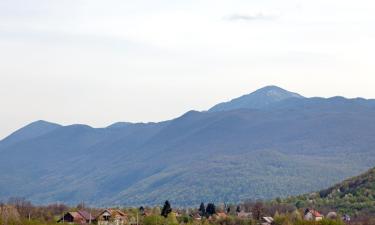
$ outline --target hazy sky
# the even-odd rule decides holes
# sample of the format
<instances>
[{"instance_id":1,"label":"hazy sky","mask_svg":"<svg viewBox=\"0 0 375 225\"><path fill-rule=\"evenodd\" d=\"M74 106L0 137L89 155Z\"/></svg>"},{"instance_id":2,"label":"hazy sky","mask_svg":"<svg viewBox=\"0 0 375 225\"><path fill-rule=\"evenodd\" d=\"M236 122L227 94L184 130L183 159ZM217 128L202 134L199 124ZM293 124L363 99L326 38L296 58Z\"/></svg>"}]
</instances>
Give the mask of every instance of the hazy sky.
<instances>
[{"instance_id":1,"label":"hazy sky","mask_svg":"<svg viewBox=\"0 0 375 225\"><path fill-rule=\"evenodd\" d=\"M309 97L342 95L348 97L362 96L375 99L375 2L371 0L282 0L138 0L0 0L0 138L30 122L41 119L64 124L83 123L98 127L105 126L117 121L159 121L176 117L191 109L204 110L215 104L244 94L266 85L274 84Z\"/></svg>"}]
</instances>

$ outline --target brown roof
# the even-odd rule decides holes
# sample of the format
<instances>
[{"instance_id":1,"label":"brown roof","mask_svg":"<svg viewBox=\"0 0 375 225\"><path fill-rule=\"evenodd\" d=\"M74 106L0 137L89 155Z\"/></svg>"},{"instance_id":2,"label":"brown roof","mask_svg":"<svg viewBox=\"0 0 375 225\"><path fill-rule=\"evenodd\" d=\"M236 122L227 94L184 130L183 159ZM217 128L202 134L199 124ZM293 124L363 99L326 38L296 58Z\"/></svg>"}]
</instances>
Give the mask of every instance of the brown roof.
<instances>
[{"instance_id":1,"label":"brown roof","mask_svg":"<svg viewBox=\"0 0 375 225\"><path fill-rule=\"evenodd\" d=\"M88 220L93 219L92 214L91 216L89 212L88 214L88 212L83 210L79 210L78 212L84 219Z\"/></svg>"},{"instance_id":2,"label":"brown roof","mask_svg":"<svg viewBox=\"0 0 375 225\"><path fill-rule=\"evenodd\" d=\"M64 217L69 214L72 216L74 222L78 223L82 223L86 222L86 220L80 213L76 212L68 212L64 214L63 217L62 217L56 222L60 222L63 221Z\"/></svg>"},{"instance_id":3,"label":"brown roof","mask_svg":"<svg viewBox=\"0 0 375 225\"><path fill-rule=\"evenodd\" d=\"M112 217L120 217L127 218L127 214L126 214L123 212L117 209L106 209L102 211L96 218L100 217L104 212L108 212L111 216Z\"/></svg>"},{"instance_id":4,"label":"brown roof","mask_svg":"<svg viewBox=\"0 0 375 225\"><path fill-rule=\"evenodd\" d=\"M126 217L128 215L123 212L119 210L115 209L109 209L109 212L110 210L111 215L116 216Z\"/></svg>"},{"instance_id":5,"label":"brown roof","mask_svg":"<svg viewBox=\"0 0 375 225\"><path fill-rule=\"evenodd\" d=\"M80 220L84 218L77 212L69 212L70 216L71 214L72 216L75 220Z\"/></svg>"},{"instance_id":6,"label":"brown roof","mask_svg":"<svg viewBox=\"0 0 375 225\"><path fill-rule=\"evenodd\" d=\"M218 212L220 213L217 213L217 216L221 218L226 218L227 216L227 214L222 212Z\"/></svg>"}]
</instances>

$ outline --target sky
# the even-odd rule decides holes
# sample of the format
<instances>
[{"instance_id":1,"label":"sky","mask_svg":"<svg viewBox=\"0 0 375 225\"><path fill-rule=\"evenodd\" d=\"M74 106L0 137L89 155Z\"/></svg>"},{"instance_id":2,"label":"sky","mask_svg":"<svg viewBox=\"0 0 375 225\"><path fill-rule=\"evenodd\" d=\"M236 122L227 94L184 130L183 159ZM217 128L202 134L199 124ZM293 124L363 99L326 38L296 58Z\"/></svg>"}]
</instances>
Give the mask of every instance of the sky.
<instances>
[{"instance_id":1,"label":"sky","mask_svg":"<svg viewBox=\"0 0 375 225\"><path fill-rule=\"evenodd\" d=\"M105 0L0 0L0 138L31 122L41 119L66 125L79 123L99 127L104 127L118 121L142 122L167 120L177 117L189 110L206 110L216 104L251 92L266 85L276 85L308 97L317 96L327 97L335 96L375 98L375 2L370 0L225 0Z\"/></svg>"}]
</instances>

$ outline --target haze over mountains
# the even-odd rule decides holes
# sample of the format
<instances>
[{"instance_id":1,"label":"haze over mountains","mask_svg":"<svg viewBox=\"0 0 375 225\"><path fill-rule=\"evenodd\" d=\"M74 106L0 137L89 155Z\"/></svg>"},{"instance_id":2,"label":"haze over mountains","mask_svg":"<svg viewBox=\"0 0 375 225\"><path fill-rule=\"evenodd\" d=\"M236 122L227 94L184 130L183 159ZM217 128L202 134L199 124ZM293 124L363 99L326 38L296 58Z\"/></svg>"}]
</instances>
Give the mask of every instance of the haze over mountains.
<instances>
[{"instance_id":1,"label":"haze over mountains","mask_svg":"<svg viewBox=\"0 0 375 225\"><path fill-rule=\"evenodd\" d=\"M342 97L324 98L306 98L298 94L287 91L275 86L269 86L228 102L218 104L206 112L190 111L175 119L157 123L116 123L105 128L95 128L85 125L62 126L44 121L37 121L15 132L0 142L0 200L12 196L24 196L37 203L44 203L60 201L73 204L82 201L100 206L123 205L159 204L168 199L177 205L189 205L198 204L202 201L227 202L234 202L250 198L271 198L299 194L322 189L347 177L355 175L375 165L375 100L358 99L347 99Z\"/></svg>"}]
</instances>

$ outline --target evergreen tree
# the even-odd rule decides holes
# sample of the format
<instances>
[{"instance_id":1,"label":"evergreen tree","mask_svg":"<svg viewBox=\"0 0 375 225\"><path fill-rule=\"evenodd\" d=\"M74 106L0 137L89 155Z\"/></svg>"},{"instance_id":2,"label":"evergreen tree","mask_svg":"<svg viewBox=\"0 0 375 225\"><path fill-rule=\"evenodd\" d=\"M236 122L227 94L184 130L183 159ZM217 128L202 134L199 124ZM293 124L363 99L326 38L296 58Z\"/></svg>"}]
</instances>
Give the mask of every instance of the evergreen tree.
<instances>
[{"instance_id":1,"label":"evergreen tree","mask_svg":"<svg viewBox=\"0 0 375 225\"><path fill-rule=\"evenodd\" d=\"M238 213L241 212L241 209L239 204L236 209L237 214Z\"/></svg>"},{"instance_id":2,"label":"evergreen tree","mask_svg":"<svg viewBox=\"0 0 375 225\"><path fill-rule=\"evenodd\" d=\"M199 214L201 217L205 216L206 212L204 203L202 202L200 205L199 210Z\"/></svg>"},{"instance_id":3,"label":"evergreen tree","mask_svg":"<svg viewBox=\"0 0 375 225\"><path fill-rule=\"evenodd\" d=\"M198 211L200 216L205 216L206 214L206 207L205 207L203 202L202 201L200 207L199 205L199 210Z\"/></svg>"},{"instance_id":4,"label":"evergreen tree","mask_svg":"<svg viewBox=\"0 0 375 225\"><path fill-rule=\"evenodd\" d=\"M210 215L216 214L216 208L214 204L213 203L209 203L207 204L206 213L207 217L212 216Z\"/></svg>"},{"instance_id":5,"label":"evergreen tree","mask_svg":"<svg viewBox=\"0 0 375 225\"><path fill-rule=\"evenodd\" d=\"M166 201L165 202L163 208L161 212L161 216L165 217L166 218L167 218L169 213L172 212L172 209L170 204L168 200Z\"/></svg>"}]
</instances>

